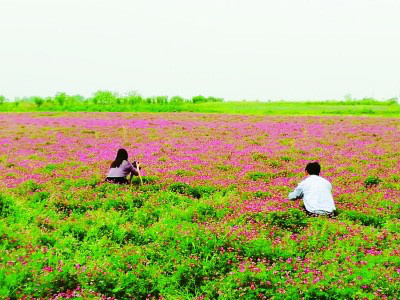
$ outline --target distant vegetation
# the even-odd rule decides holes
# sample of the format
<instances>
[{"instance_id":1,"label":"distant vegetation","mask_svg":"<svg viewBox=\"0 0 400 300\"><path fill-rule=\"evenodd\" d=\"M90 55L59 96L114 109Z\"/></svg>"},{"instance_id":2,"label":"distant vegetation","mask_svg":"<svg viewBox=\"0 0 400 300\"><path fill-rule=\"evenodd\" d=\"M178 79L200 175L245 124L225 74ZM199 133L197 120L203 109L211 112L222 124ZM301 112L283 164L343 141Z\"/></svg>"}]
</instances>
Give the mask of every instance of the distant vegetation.
<instances>
[{"instance_id":1,"label":"distant vegetation","mask_svg":"<svg viewBox=\"0 0 400 300\"><path fill-rule=\"evenodd\" d=\"M307 115L311 114L370 115L400 115L400 106L397 98L381 101L372 98L354 99L349 95L344 96L344 100L310 101L297 102L293 101L270 101L266 102L254 101L224 101L224 99L210 96L206 97L201 95L187 99L180 96L169 97L165 96L144 97L134 91L125 95L109 91L98 91L88 98L78 95L71 96L64 93L58 93L53 97L41 97L35 96L15 99L11 101L0 95L0 111L5 112L50 111L105 111L132 112L186 112L219 113L250 114L266 115L275 114L298 114Z\"/></svg>"}]
</instances>

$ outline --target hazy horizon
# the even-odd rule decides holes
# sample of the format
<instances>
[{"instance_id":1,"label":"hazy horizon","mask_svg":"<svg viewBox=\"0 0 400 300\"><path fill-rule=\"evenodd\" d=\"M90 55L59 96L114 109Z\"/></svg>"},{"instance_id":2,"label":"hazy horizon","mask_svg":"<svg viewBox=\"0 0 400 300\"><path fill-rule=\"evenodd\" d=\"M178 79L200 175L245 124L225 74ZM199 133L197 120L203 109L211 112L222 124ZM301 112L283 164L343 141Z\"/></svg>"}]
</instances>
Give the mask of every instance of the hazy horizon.
<instances>
[{"instance_id":1,"label":"hazy horizon","mask_svg":"<svg viewBox=\"0 0 400 300\"><path fill-rule=\"evenodd\" d=\"M171 1L85 0L0 0L0 30L2 46L0 50L0 94L8 98L36 96L52 96L58 92L65 92L72 95L78 94L88 97L98 90L108 90L123 93L136 90L145 97L159 95L191 97L197 95L221 97L227 100L341 100L347 93L356 98L373 97L381 100L400 96L400 0L342 0L330 1L312 0L250 1L236 0Z\"/></svg>"}]
</instances>

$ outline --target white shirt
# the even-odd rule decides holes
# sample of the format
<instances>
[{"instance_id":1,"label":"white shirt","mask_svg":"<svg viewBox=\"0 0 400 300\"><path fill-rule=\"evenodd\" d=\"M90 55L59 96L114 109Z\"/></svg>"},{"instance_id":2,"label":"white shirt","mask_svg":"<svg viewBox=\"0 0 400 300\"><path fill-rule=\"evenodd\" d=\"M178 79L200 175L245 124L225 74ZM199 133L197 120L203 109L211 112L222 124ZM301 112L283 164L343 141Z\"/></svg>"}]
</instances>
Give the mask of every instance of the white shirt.
<instances>
[{"instance_id":1,"label":"white shirt","mask_svg":"<svg viewBox=\"0 0 400 300\"><path fill-rule=\"evenodd\" d=\"M309 175L306 179L299 183L295 190L289 194L289 199L294 200L299 197L303 196L303 200L306 210L312 213L322 214L325 212L331 212L336 209L331 191L332 187L331 183L327 180L319 176L315 175Z\"/></svg>"},{"instance_id":2,"label":"white shirt","mask_svg":"<svg viewBox=\"0 0 400 300\"><path fill-rule=\"evenodd\" d=\"M123 161L119 167L115 168L110 168L109 173L108 171L107 177L125 177L131 173L131 172L136 173L137 171L129 161L123 160Z\"/></svg>"}]
</instances>

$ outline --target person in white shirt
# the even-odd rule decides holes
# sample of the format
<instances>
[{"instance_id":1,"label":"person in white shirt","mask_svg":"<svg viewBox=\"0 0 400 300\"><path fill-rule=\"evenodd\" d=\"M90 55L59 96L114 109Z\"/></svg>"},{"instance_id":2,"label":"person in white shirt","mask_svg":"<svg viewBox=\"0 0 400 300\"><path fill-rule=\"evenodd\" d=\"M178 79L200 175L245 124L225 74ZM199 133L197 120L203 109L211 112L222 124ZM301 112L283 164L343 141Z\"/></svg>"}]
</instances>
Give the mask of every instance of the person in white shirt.
<instances>
[{"instance_id":1,"label":"person in white shirt","mask_svg":"<svg viewBox=\"0 0 400 300\"><path fill-rule=\"evenodd\" d=\"M332 187L331 183L327 180L319 176L321 168L318 162L308 163L305 169L306 175L309 175L306 179L299 183L293 192L289 193L289 200L303 199L305 209L307 214L318 215L336 215L336 209L331 191Z\"/></svg>"},{"instance_id":2,"label":"person in white shirt","mask_svg":"<svg viewBox=\"0 0 400 300\"><path fill-rule=\"evenodd\" d=\"M124 149L118 149L117 155L115 159L112 163L108 172L106 180L114 183L123 184L131 183L132 177L134 176L138 176L138 172L137 168L140 168L139 164L135 162L133 166L128 160L128 152ZM130 177L128 182L127 177L130 173Z\"/></svg>"}]
</instances>

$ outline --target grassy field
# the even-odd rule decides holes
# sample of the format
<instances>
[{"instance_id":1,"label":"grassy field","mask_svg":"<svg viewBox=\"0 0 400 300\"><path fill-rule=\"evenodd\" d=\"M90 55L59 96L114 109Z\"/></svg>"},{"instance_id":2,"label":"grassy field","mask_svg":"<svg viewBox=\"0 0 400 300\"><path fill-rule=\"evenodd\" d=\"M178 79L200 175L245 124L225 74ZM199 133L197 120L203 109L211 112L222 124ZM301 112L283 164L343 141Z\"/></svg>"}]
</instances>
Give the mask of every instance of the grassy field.
<instances>
[{"instance_id":1,"label":"grassy field","mask_svg":"<svg viewBox=\"0 0 400 300\"><path fill-rule=\"evenodd\" d=\"M385 117L343 116L262 116L186 113L145 113L32 112L0 114L0 299L11 299L294 299L400 299L400 142L400 119ZM338 214L336 218L307 216L301 208L301 201L288 201L288 194L304 177L304 166L315 159L322 163L322 176L331 181ZM143 186L136 177L132 186L120 186L103 181L119 147L128 149L131 161L136 160L142 162Z\"/></svg>"},{"instance_id":2,"label":"grassy field","mask_svg":"<svg viewBox=\"0 0 400 300\"><path fill-rule=\"evenodd\" d=\"M42 99L36 104L33 100L27 100L16 102L4 102L0 107L1 112L55 111L64 111L77 112L81 111L96 112L181 112L214 113L243 114L252 115L351 115L400 116L400 105L394 100L381 102L373 99L361 100L339 101L301 102L290 102L286 101L272 102L247 102L243 101L239 102L194 102L187 100L183 101L173 102L164 97L160 100L157 98L131 100L128 98L113 98L102 103L91 98L83 100L59 101L55 98Z\"/></svg>"}]
</instances>

